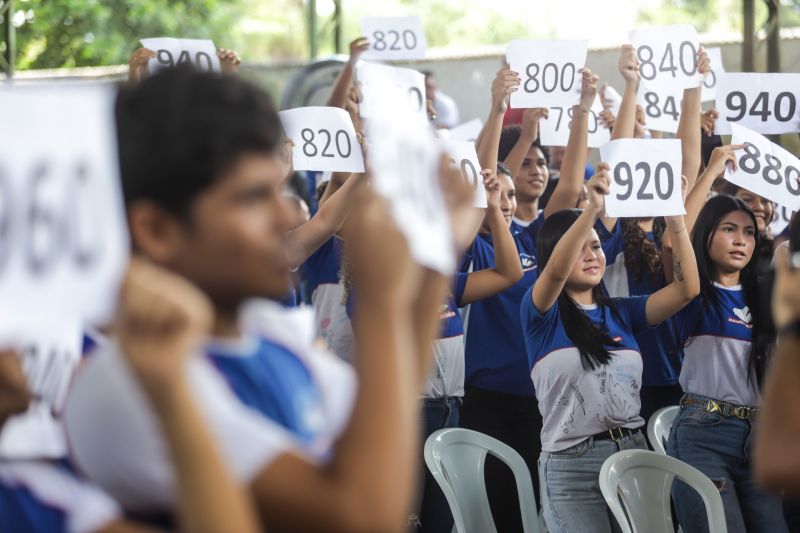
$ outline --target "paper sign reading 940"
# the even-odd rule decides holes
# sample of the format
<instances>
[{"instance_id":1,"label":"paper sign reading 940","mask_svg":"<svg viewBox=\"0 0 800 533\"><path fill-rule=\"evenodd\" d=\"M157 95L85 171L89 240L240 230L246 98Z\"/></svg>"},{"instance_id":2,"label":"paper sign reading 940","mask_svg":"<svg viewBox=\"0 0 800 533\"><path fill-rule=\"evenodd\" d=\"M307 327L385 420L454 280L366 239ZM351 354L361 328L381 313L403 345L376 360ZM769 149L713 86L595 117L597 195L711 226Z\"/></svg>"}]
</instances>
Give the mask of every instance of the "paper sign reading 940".
<instances>
[{"instance_id":1,"label":"paper sign reading 940","mask_svg":"<svg viewBox=\"0 0 800 533\"><path fill-rule=\"evenodd\" d=\"M0 87L0 112L4 127L0 129L0 300L11 306L0 313L0 343L32 328L44 330L66 319L106 324L115 309L119 284L127 264L129 250L128 235L119 179L119 166L113 117L114 89L108 86L62 84L57 87Z\"/></svg>"},{"instance_id":2,"label":"paper sign reading 940","mask_svg":"<svg viewBox=\"0 0 800 533\"><path fill-rule=\"evenodd\" d=\"M142 46L156 52L156 57L149 61L148 66L150 73L154 73L165 68L170 68L185 63L189 63L200 70L208 72L221 72L220 62L214 44L211 40L195 39L179 39L162 37L141 39Z\"/></svg>"},{"instance_id":3,"label":"paper sign reading 940","mask_svg":"<svg viewBox=\"0 0 800 533\"><path fill-rule=\"evenodd\" d=\"M361 21L362 34L366 37L370 44L369 49L362 54L363 59L386 60L408 60L425 59L427 45L421 21L418 16L408 16L406 17L364 17Z\"/></svg>"},{"instance_id":4,"label":"paper sign reading 940","mask_svg":"<svg viewBox=\"0 0 800 533\"><path fill-rule=\"evenodd\" d=\"M610 192L606 197L606 215L610 217L646 217L680 215L685 213L681 187L682 154L680 139L618 139L600 147L601 160L609 165L611 178Z\"/></svg>"},{"instance_id":5,"label":"paper sign reading 940","mask_svg":"<svg viewBox=\"0 0 800 533\"><path fill-rule=\"evenodd\" d=\"M585 66L587 54L587 40L533 41L514 40L510 42L507 52L507 60L512 70L520 74L521 80L520 88L511 95L511 107L518 108L549 107L553 106L570 107L579 101L581 78L577 72Z\"/></svg>"},{"instance_id":6,"label":"paper sign reading 940","mask_svg":"<svg viewBox=\"0 0 800 533\"><path fill-rule=\"evenodd\" d=\"M726 169L725 179L737 185L793 210L800 210L800 160L789 152L758 133L737 124L732 124L732 144L746 144L745 149L736 151L737 169L734 173L730 168Z\"/></svg>"},{"instance_id":7,"label":"paper sign reading 940","mask_svg":"<svg viewBox=\"0 0 800 533\"><path fill-rule=\"evenodd\" d=\"M723 135L731 134L730 123L736 123L761 134L776 134L800 132L800 74L790 73L771 73L767 74L753 73L722 73L718 75L716 105L719 115L716 125L716 133Z\"/></svg>"},{"instance_id":8,"label":"paper sign reading 940","mask_svg":"<svg viewBox=\"0 0 800 533\"><path fill-rule=\"evenodd\" d=\"M293 166L295 170L333 171L334 172L364 172L363 154L350 117L346 111L340 108L311 106L282 111L279 115L287 136L294 143L293 152Z\"/></svg>"}]
</instances>

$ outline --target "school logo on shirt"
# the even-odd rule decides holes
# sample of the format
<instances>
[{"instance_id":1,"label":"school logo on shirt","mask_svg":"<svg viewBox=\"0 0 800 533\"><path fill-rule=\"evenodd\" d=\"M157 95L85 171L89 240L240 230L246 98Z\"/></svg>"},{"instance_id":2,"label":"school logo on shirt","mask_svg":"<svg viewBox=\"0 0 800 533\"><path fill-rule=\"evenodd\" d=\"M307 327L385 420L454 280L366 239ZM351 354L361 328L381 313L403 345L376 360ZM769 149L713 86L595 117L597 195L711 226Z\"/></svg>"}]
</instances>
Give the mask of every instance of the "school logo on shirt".
<instances>
[{"instance_id":1,"label":"school logo on shirt","mask_svg":"<svg viewBox=\"0 0 800 533\"><path fill-rule=\"evenodd\" d=\"M734 308L733 311L734 315L738 318L735 319L729 316L728 321L731 323L742 325L752 329L752 316L748 306L744 306L743 308Z\"/></svg>"},{"instance_id":2,"label":"school logo on shirt","mask_svg":"<svg viewBox=\"0 0 800 533\"><path fill-rule=\"evenodd\" d=\"M520 256L521 265L524 270L529 270L536 267L536 262L534 257L528 254L521 253Z\"/></svg>"},{"instance_id":3,"label":"school logo on shirt","mask_svg":"<svg viewBox=\"0 0 800 533\"><path fill-rule=\"evenodd\" d=\"M455 312L451 310L448 304L442 304L440 307L439 316L440 320L446 320L455 316Z\"/></svg>"}]
</instances>

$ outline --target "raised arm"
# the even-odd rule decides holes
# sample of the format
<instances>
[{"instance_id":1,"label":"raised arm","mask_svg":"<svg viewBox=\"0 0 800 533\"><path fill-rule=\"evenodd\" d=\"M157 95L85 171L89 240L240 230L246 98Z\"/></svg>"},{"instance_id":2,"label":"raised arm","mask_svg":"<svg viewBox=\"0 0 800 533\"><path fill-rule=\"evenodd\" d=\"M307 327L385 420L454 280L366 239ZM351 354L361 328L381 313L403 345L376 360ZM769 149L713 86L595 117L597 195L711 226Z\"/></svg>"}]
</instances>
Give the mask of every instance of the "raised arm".
<instances>
[{"instance_id":1,"label":"raised arm","mask_svg":"<svg viewBox=\"0 0 800 533\"><path fill-rule=\"evenodd\" d=\"M367 181L366 175L360 173L351 175L337 191L328 197L327 201L321 204L316 214L306 223L287 234L287 243L290 266L294 268L300 265L341 228L354 205L358 191ZM328 187L332 187L330 182Z\"/></svg>"},{"instance_id":2,"label":"raised arm","mask_svg":"<svg viewBox=\"0 0 800 533\"><path fill-rule=\"evenodd\" d=\"M725 171L726 165L731 164L735 170L736 166L736 158L735 151L744 148L744 145L728 145L714 148L708 165L693 187L688 193L685 204L687 213L685 217L685 223L688 230L691 233L698 216L702 208L708 199L708 195L715 180Z\"/></svg>"},{"instance_id":3,"label":"raised arm","mask_svg":"<svg viewBox=\"0 0 800 533\"><path fill-rule=\"evenodd\" d=\"M683 216L665 217L672 253L668 255L672 262L671 266L672 278L671 283L653 294L648 298L646 306L646 318L649 325L659 324L679 311L695 298L700 292L700 286L698 269L694 252Z\"/></svg>"},{"instance_id":4,"label":"raised arm","mask_svg":"<svg viewBox=\"0 0 800 533\"><path fill-rule=\"evenodd\" d=\"M533 304L540 313L545 313L555 304L565 285L569 275L582 250L587 236L604 207L604 197L608 194L610 185L609 166L604 163L600 163L597 168L597 174L591 178L587 185L589 192L589 204L579 217L559 240L534 286L532 293Z\"/></svg>"},{"instance_id":5,"label":"raised arm","mask_svg":"<svg viewBox=\"0 0 800 533\"><path fill-rule=\"evenodd\" d=\"M495 257L495 267L469 273L467 279L462 300L456 303L461 306L490 297L510 287L522 278L523 273L516 244L501 209L501 190L500 183L495 174L485 180L488 207L485 215L491 231Z\"/></svg>"},{"instance_id":6,"label":"raised arm","mask_svg":"<svg viewBox=\"0 0 800 533\"><path fill-rule=\"evenodd\" d=\"M346 108L348 93L352 86L355 73L355 68L361 54L369 48L369 43L366 37L359 37L350 43L350 55L348 60L340 72L336 80L330 96L326 105L330 107L335 107Z\"/></svg>"},{"instance_id":7,"label":"raised arm","mask_svg":"<svg viewBox=\"0 0 800 533\"><path fill-rule=\"evenodd\" d=\"M688 88L684 90L681 113L677 133L677 137L681 140L682 156L682 173L688 180L688 190L691 190L697 180L701 162L701 104L702 82L699 87ZM700 47L697 56L697 71L705 77L710 71L710 61L704 49Z\"/></svg>"},{"instance_id":8,"label":"raised arm","mask_svg":"<svg viewBox=\"0 0 800 533\"><path fill-rule=\"evenodd\" d=\"M572 108L572 120L568 142L561 167L558 183L544 211L545 219L558 210L575 207L583 188L588 148L588 122L591 108L597 95L597 85L599 77L593 74L588 68L583 68L582 73L582 79L580 103Z\"/></svg>"},{"instance_id":9,"label":"raised arm","mask_svg":"<svg viewBox=\"0 0 800 533\"><path fill-rule=\"evenodd\" d=\"M186 374L186 360L198 350L210 330L212 319L211 304L200 291L181 278L139 259L132 259L121 293L119 314L115 329L126 359L148 397L168 443L178 487L178 513L182 531L206 533L236 531L254 533L260 530L255 512L245 490L238 485L229 471L212 435L201 415L189 386Z\"/></svg>"},{"instance_id":10,"label":"raised arm","mask_svg":"<svg viewBox=\"0 0 800 533\"><path fill-rule=\"evenodd\" d=\"M619 62L619 70L625 82L625 86L618 114L611 135L612 140L623 138L633 138L636 124L636 101L639 82L639 64L635 54L635 48L631 45L627 44L622 46Z\"/></svg>"},{"instance_id":11,"label":"raised arm","mask_svg":"<svg viewBox=\"0 0 800 533\"><path fill-rule=\"evenodd\" d=\"M497 73L491 87L491 106L488 118L482 131L477 146L478 157L482 168L489 169L496 171L498 155L498 148L502 131L504 114L508 108L510 95L518 89L521 80L518 73L511 70L509 66L505 64Z\"/></svg>"},{"instance_id":12,"label":"raised arm","mask_svg":"<svg viewBox=\"0 0 800 533\"><path fill-rule=\"evenodd\" d=\"M510 171L510 175L513 177L517 176L530 149L539 136L539 121L542 117L547 118L549 114L549 108L533 108L524 110L523 115L522 127L520 136L514 146L506 157L504 161Z\"/></svg>"}]
</instances>

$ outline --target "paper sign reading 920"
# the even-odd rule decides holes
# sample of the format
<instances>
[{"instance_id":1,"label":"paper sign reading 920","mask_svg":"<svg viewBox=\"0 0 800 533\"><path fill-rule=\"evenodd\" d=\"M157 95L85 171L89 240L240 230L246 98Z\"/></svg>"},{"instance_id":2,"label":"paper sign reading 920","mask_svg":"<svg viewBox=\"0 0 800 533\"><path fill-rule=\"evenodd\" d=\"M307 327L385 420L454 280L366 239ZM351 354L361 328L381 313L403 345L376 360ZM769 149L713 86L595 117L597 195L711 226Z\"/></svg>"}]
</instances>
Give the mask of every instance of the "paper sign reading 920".
<instances>
[{"instance_id":1,"label":"paper sign reading 920","mask_svg":"<svg viewBox=\"0 0 800 533\"><path fill-rule=\"evenodd\" d=\"M333 171L334 172L364 172L363 154L350 117L346 111L340 108L311 106L282 111L279 115L287 136L294 143L293 152L293 166L295 170Z\"/></svg>"},{"instance_id":2,"label":"paper sign reading 920","mask_svg":"<svg viewBox=\"0 0 800 533\"><path fill-rule=\"evenodd\" d=\"M149 73L154 73L166 68L171 68L184 63L189 63L200 70L208 72L221 72L220 62L214 44L211 40L193 39L179 39L162 37L141 39L142 45L146 48L154 51L157 56L148 62Z\"/></svg>"},{"instance_id":3,"label":"paper sign reading 920","mask_svg":"<svg viewBox=\"0 0 800 533\"><path fill-rule=\"evenodd\" d=\"M606 197L606 215L610 217L646 217L680 215L685 213L681 187L681 176L682 162L680 139L618 139L600 147L601 160L609 165L611 179L610 192Z\"/></svg>"},{"instance_id":4,"label":"paper sign reading 920","mask_svg":"<svg viewBox=\"0 0 800 533\"><path fill-rule=\"evenodd\" d=\"M518 91L511 94L511 107L518 108L549 107L553 106L570 107L579 101L581 78L577 72L585 66L587 54L587 40L533 41L514 40L510 42L507 52L507 60L512 70L520 74L522 82Z\"/></svg>"},{"instance_id":5,"label":"paper sign reading 920","mask_svg":"<svg viewBox=\"0 0 800 533\"><path fill-rule=\"evenodd\" d=\"M0 87L0 112L4 126L0 131L0 300L10 306L0 314L0 343L33 328L43 330L66 319L106 324L115 309L119 284L127 264L129 244L119 180L118 161L113 113L114 91L112 87L62 84L57 87Z\"/></svg>"},{"instance_id":6,"label":"paper sign reading 920","mask_svg":"<svg viewBox=\"0 0 800 533\"><path fill-rule=\"evenodd\" d=\"M407 17L364 17L361 21L362 34L369 40L370 48L362 54L363 59L384 60L408 60L425 59L427 45L421 21L418 16L409 16Z\"/></svg>"},{"instance_id":7,"label":"paper sign reading 920","mask_svg":"<svg viewBox=\"0 0 800 533\"><path fill-rule=\"evenodd\" d=\"M726 168L725 179L738 186L742 187L792 210L800 210L800 160L789 152L758 133L734 123L732 127L732 144L745 144L745 149L736 151L737 169L734 173L730 168Z\"/></svg>"},{"instance_id":8,"label":"paper sign reading 920","mask_svg":"<svg viewBox=\"0 0 800 533\"><path fill-rule=\"evenodd\" d=\"M636 50L636 56L639 62L639 74L642 82L648 89L658 92L668 92L686 88L699 87L703 80L701 75L697 73L697 55L699 48L699 42L696 30L691 25L673 25L634 29L630 35L631 43Z\"/></svg>"}]
</instances>

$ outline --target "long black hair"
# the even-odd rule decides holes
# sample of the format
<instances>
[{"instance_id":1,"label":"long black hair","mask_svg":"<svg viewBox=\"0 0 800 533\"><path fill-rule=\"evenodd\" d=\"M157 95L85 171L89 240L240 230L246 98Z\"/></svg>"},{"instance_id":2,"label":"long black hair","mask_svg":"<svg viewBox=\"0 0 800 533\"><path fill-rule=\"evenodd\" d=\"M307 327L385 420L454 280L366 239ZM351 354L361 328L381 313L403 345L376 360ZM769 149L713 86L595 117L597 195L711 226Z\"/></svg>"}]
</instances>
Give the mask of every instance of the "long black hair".
<instances>
[{"instance_id":1,"label":"long black hair","mask_svg":"<svg viewBox=\"0 0 800 533\"><path fill-rule=\"evenodd\" d=\"M567 335L579 351L582 365L585 370L593 370L610 362L612 355L606 346L620 346L620 344L612 339L606 330L598 328L578 306L565 290L561 290L557 302L562 324ZM542 225L537 241L538 259L540 272L545 268L554 249L559 241L581 214L581 209L565 209L552 214ZM619 314L613 302L604 292L601 283L592 289L592 299L600 309L608 306L618 319Z\"/></svg>"},{"instance_id":2,"label":"long black hair","mask_svg":"<svg viewBox=\"0 0 800 533\"><path fill-rule=\"evenodd\" d=\"M774 330L766 324L766 317L762 317L762 309L759 303L759 285L758 272L760 257L759 251L760 238L755 217L744 201L732 196L722 194L709 199L699 214L693 230L692 243L697 260L702 297L707 307L711 307L717 315L720 321L724 320L719 304L719 297L714 285L716 266L710 255L711 241L722 219L731 212L741 211L747 214L751 220L754 228L755 247L750 260L740 273L740 279L745 301L751 314L752 336L748 367L748 380L755 379L760 388L775 339Z\"/></svg>"}]
</instances>

